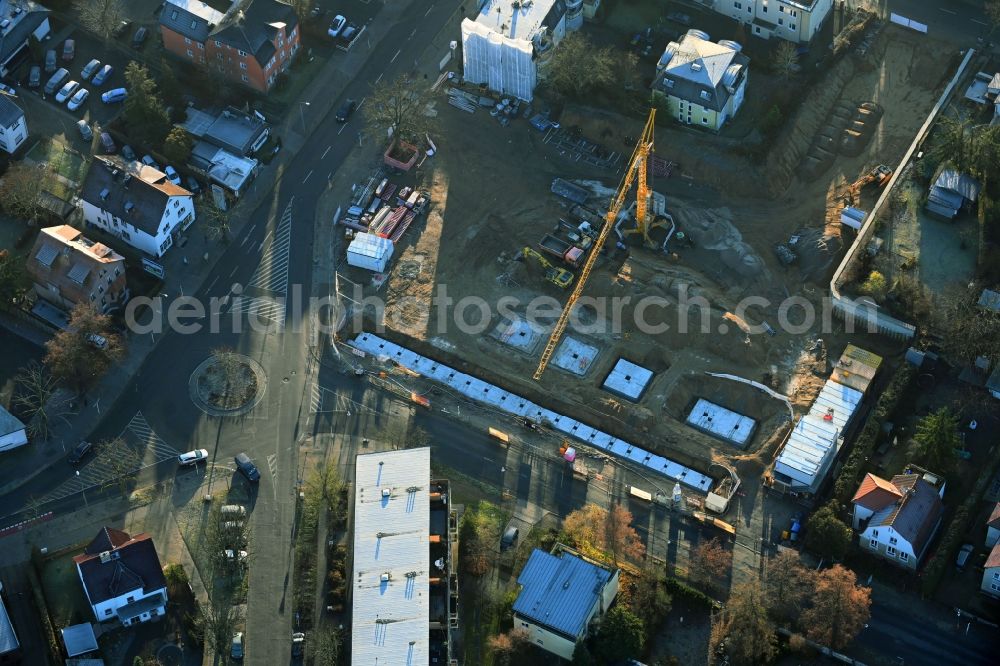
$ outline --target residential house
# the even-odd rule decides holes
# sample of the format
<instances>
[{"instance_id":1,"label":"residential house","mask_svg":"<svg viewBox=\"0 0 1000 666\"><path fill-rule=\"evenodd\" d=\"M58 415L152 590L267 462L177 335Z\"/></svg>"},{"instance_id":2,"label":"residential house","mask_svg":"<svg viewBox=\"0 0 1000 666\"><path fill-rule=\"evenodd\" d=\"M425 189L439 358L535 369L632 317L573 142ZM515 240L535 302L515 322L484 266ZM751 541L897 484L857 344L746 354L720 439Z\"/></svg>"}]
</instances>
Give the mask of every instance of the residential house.
<instances>
[{"instance_id":1,"label":"residential house","mask_svg":"<svg viewBox=\"0 0 1000 666\"><path fill-rule=\"evenodd\" d=\"M192 149L189 165L193 168L202 172L209 181L226 189L235 197L241 196L253 181L260 170L260 163L256 158L238 156L207 142L198 141Z\"/></svg>"},{"instance_id":2,"label":"residential house","mask_svg":"<svg viewBox=\"0 0 1000 666\"><path fill-rule=\"evenodd\" d=\"M24 142L28 135L25 115L22 109L7 94L0 94L0 148L9 154L13 154Z\"/></svg>"},{"instance_id":3,"label":"residential house","mask_svg":"<svg viewBox=\"0 0 1000 666\"><path fill-rule=\"evenodd\" d=\"M764 39L779 38L795 43L809 43L820 29L833 8L833 0L717 0L711 1L703 0L703 4L707 5L716 12L732 18L747 26L751 34Z\"/></svg>"},{"instance_id":4,"label":"residential house","mask_svg":"<svg viewBox=\"0 0 1000 666\"><path fill-rule=\"evenodd\" d=\"M27 53L29 42L32 36L40 42L50 35L49 10L31 0L0 0L0 27L0 54L0 76L8 76L11 70L19 64Z\"/></svg>"},{"instance_id":5,"label":"residential house","mask_svg":"<svg viewBox=\"0 0 1000 666\"><path fill-rule=\"evenodd\" d=\"M742 53L742 46L730 40L711 42L707 34L698 30L690 30L676 41L668 44L657 65L657 73L652 84L654 98L666 105L669 115L681 123L700 126L717 131L737 113L743 102L747 83L749 58Z\"/></svg>"},{"instance_id":6,"label":"residential house","mask_svg":"<svg viewBox=\"0 0 1000 666\"><path fill-rule=\"evenodd\" d=\"M129 296L126 278L124 258L106 245L87 238L79 230L67 225L41 229L26 265L26 271L32 280L35 294L68 312L80 303L88 303L104 314L125 304Z\"/></svg>"},{"instance_id":7,"label":"residential house","mask_svg":"<svg viewBox=\"0 0 1000 666\"><path fill-rule=\"evenodd\" d=\"M145 532L132 537L126 532L104 526L83 553L73 558L87 599L98 622L118 620L125 626L150 621L164 614L167 600L166 582L152 538Z\"/></svg>"},{"instance_id":8,"label":"residential house","mask_svg":"<svg viewBox=\"0 0 1000 666\"><path fill-rule=\"evenodd\" d=\"M28 443L26 428L25 424L23 423L0 405L0 452L8 451Z\"/></svg>"},{"instance_id":9,"label":"residential house","mask_svg":"<svg viewBox=\"0 0 1000 666\"><path fill-rule=\"evenodd\" d=\"M619 584L619 570L591 560L557 543L552 553L537 549L532 552L517 581L521 588L513 606L514 627L528 632L531 642L540 648L567 660L571 660L577 644L586 639L592 622L602 617L617 596Z\"/></svg>"},{"instance_id":10,"label":"residential house","mask_svg":"<svg viewBox=\"0 0 1000 666\"><path fill-rule=\"evenodd\" d=\"M166 50L184 60L204 69L209 69L255 90L266 93L273 87L279 75L288 69L300 48L299 24L294 9L286 3L278 0L239 0L231 3L226 0L166 0L161 9L159 19L162 38Z\"/></svg>"},{"instance_id":11,"label":"residential house","mask_svg":"<svg viewBox=\"0 0 1000 666\"><path fill-rule=\"evenodd\" d=\"M245 157L256 153L267 140L269 133L269 126L259 113L247 114L233 108L224 109L217 115L187 106L185 122L181 126L196 139L225 150L237 156Z\"/></svg>"},{"instance_id":12,"label":"residential house","mask_svg":"<svg viewBox=\"0 0 1000 666\"><path fill-rule=\"evenodd\" d=\"M950 220L955 218L962 209L970 206L977 201L979 192L981 187L977 180L966 174L950 169L943 169L939 174L930 189L925 207L928 212Z\"/></svg>"},{"instance_id":13,"label":"residential house","mask_svg":"<svg viewBox=\"0 0 1000 666\"><path fill-rule=\"evenodd\" d=\"M994 545L987 558L984 564L981 582L981 591L986 594L996 598L1000 598L1000 543Z\"/></svg>"},{"instance_id":14,"label":"residential house","mask_svg":"<svg viewBox=\"0 0 1000 666\"><path fill-rule=\"evenodd\" d=\"M994 507L987 521L986 547L994 547L1000 540L1000 501Z\"/></svg>"},{"instance_id":15,"label":"residential house","mask_svg":"<svg viewBox=\"0 0 1000 666\"><path fill-rule=\"evenodd\" d=\"M905 569L916 570L940 524L943 511L942 497L946 485L937 476L911 465L901 474L886 480L871 473L867 473L852 500L854 507L853 528L860 533L860 546L869 552Z\"/></svg>"},{"instance_id":16,"label":"residential house","mask_svg":"<svg viewBox=\"0 0 1000 666\"><path fill-rule=\"evenodd\" d=\"M11 664L21 664L22 650L20 643L6 607L6 602L4 598L2 581L0 584L0 665Z\"/></svg>"},{"instance_id":17,"label":"residential house","mask_svg":"<svg viewBox=\"0 0 1000 666\"><path fill-rule=\"evenodd\" d=\"M137 249L154 257L162 257L182 232L196 220L192 193L170 182L162 172L137 162L127 162L115 156L107 157L95 157L82 186L79 199L85 222L118 237Z\"/></svg>"}]
</instances>

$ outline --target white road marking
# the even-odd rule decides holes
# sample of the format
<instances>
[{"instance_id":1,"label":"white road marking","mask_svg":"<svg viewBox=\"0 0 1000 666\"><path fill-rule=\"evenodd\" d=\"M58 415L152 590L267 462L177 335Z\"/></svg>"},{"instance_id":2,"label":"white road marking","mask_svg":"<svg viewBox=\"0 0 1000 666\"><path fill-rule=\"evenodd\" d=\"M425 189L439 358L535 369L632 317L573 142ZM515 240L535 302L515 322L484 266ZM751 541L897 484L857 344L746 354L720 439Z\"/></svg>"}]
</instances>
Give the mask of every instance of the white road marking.
<instances>
[{"instance_id":1,"label":"white road marking","mask_svg":"<svg viewBox=\"0 0 1000 666\"><path fill-rule=\"evenodd\" d=\"M326 149L321 157L321 159L324 159L329 152L331 150L332 146L328 146L328 148Z\"/></svg>"},{"instance_id":2,"label":"white road marking","mask_svg":"<svg viewBox=\"0 0 1000 666\"><path fill-rule=\"evenodd\" d=\"M413 37L416 33L416 29L414 29L411 33L409 37L408 36L408 40L413 38Z\"/></svg>"},{"instance_id":3,"label":"white road marking","mask_svg":"<svg viewBox=\"0 0 1000 666\"><path fill-rule=\"evenodd\" d=\"M987 26L990 25L986 22L973 18L969 20L979 25L983 26Z\"/></svg>"},{"instance_id":4,"label":"white road marking","mask_svg":"<svg viewBox=\"0 0 1000 666\"><path fill-rule=\"evenodd\" d=\"M375 82L376 83L378 83L382 78L384 74L385 73L380 73Z\"/></svg>"},{"instance_id":5,"label":"white road marking","mask_svg":"<svg viewBox=\"0 0 1000 666\"><path fill-rule=\"evenodd\" d=\"M250 234L246 234L240 244L240 247L242 247L248 242L250 238Z\"/></svg>"},{"instance_id":6,"label":"white road marking","mask_svg":"<svg viewBox=\"0 0 1000 666\"><path fill-rule=\"evenodd\" d=\"M311 176L313 172L312 169L306 176L303 181L303 184L305 184Z\"/></svg>"},{"instance_id":7,"label":"white road marking","mask_svg":"<svg viewBox=\"0 0 1000 666\"><path fill-rule=\"evenodd\" d=\"M939 11L949 14L954 15L958 14L955 11L941 7L938 7Z\"/></svg>"},{"instance_id":8,"label":"white road marking","mask_svg":"<svg viewBox=\"0 0 1000 666\"><path fill-rule=\"evenodd\" d=\"M239 267L240 266L235 266L231 273L230 272L230 277L233 277L236 273Z\"/></svg>"},{"instance_id":9,"label":"white road marking","mask_svg":"<svg viewBox=\"0 0 1000 666\"><path fill-rule=\"evenodd\" d=\"M425 13L424 16L426 17L432 10L434 6L433 2L428 8Z\"/></svg>"},{"instance_id":10,"label":"white road marking","mask_svg":"<svg viewBox=\"0 0 1000 666\"><path fill-rule=\"evenodd\" d=\"M253 233L255 231L256 227L256 223L254 223L247 232L248 235Z\"/></svg>"},{"instance_id":11,"label":"white road marking","mask_svg":"<svg viewBox=\"0 0 1000 666\"><path fill-rule=\"evenodd\" d=\"M397 59L401 52L401 50L397 50L397 51L390 61L391 62L393 62Z\"/></svg>"},{"instance_id":12,"label":"white road marking","mask_svg":"<svg viewBox=\"0 0 1000 666\"><path fill-rule=\"evenodd\" d=\"M342 133L347 127L347 125L345 124L341 126L340 130L338 130L338 135Z\"/></svg>"},{"instance_id":13,"label":"white road marking","mask_svg":"<svg viewBox=\"0 0 1000 666\"><path fill-rule=\"evenodd\" d=\"M292 217L292 203L291 199L283 212L278 225L273 231L273 239L267 243L272 234L270 231L258 251L262 253L261 261L247 285L279 294L287 294L288 267L290 248Z\"/></svg>"}]
</instances>

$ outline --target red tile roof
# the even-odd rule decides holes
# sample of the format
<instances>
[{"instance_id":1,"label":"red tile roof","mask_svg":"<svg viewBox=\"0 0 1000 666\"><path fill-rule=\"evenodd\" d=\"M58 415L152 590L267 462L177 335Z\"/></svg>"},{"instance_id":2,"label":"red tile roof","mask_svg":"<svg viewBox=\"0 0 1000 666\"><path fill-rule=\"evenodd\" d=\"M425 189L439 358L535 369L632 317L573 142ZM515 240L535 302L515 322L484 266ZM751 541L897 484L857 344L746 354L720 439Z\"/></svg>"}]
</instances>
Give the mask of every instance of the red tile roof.
<instances>
[{"instance_id":1,"label":"red tile roof","mask_svg":"<svg viewBox=\"0 0 1000 666\"><path fill-rule=\"evenodd\" d=\"M985 563L984 567L987 568L1000 567L1000 543L997 543L992 549Z\"/></svg>"},{"instance_id":2,"label":"red tile roof","mask_svg":"<svg viewBox=\"0 0 1000 666\"><path fill-rule=\"evenodd\" d=\"M871 473L867 473L853 498L852 503L858 504L872 511L877 511L899 500L902 496L900 490L890 481L881 478Z\"/></svg>"},{"instance_id":3,"label":"red tile roof","mask_svg":"<svg viewBox=\"0 0 1000 666\"><path fill-rule=\"evenodd\" d=\"M1000 502L998 502L993 509L987 522L987 526L996 528L1000 530Z\"/></svg>"}]
</instances>

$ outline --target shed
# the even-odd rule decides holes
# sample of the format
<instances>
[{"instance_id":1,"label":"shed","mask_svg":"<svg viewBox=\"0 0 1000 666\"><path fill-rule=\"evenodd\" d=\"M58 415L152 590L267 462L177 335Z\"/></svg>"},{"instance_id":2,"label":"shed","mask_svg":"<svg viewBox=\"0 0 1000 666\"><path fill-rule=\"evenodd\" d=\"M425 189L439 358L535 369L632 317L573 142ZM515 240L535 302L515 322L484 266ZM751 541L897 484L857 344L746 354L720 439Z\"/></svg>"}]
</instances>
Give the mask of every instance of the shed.
<instances>
[{"instance_id":1,"label":"shed","mask_svg":"<svg viewBox=\"0 0 1000 666\"><path fill-rule=\"evenodd\" d=\"M28 443L26 431L26 426L22 422L1 406L0 407L0 452L8 451Z\"/></svg>"},{"instance_id":2,"label":"shed","mask_svg":"<svg viewBox=\"0 0 1000 666\"><path fill-rule=\"evenodd\" d=\"M90 623L83 623L60 629L67 654L69 657L73 657L90 652L99 650L93 627Z\"/></svg>"},{"instance_id":3,"label":"shed","mask_svg":"<svg viewBox=\"0 0 1000 666\"><path fill-rule=\"evenodd\" d=\"M846 207L841 210L841 223L856 230L860 230L866 216L868 212L852 207Z\"/></svg>"},{"instance_id":4,"label":"shed","mask_svg":"<svg viewBox=\"0 0 1000 666\"><path fill-rule=\"evenodd\" d=\"M367 233L358 233L347 249L347 259L349 265L362 268L376 272L384 272L393 254L394 246L390 239Z\"/></svg>"}]
</instances>

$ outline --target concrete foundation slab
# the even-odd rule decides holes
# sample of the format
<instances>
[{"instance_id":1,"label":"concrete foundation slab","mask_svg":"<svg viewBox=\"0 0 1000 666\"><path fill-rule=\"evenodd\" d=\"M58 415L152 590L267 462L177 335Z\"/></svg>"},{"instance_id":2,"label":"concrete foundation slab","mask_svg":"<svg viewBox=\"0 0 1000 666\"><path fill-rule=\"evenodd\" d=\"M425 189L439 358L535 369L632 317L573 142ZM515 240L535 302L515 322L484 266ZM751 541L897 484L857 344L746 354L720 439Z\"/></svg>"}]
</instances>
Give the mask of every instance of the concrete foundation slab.
<instances>
[{"instance_id":1,"label":"concrete foundation slab","mask_svg":"<svg viewBox=\"0 0 1000 666\"><path fill-rule=\"evenodd\" d=\"M602 387L610 392L632 401L637 402L645 391L654 376L652 371L620 357L617 362L603 382Z\"/></svg>"},{"instance_id":2,"label":"concrete foundation slab","mask_svg":"<svg viewBox=\"0 0 1000 666\"><path fill-rule=\"evenodd\" d=\"M599 353L599 348L589 345L569 336L565 336L562 340L552 356L551 363L557 367L580 376L586 375Z\"/></svg>"},{"instance_id":3,"label":"concrete foundation slab","mask_svg":"<svg viewBox=\"0 0 1000 666\"><path fill-rule=\"evenodd\" d=\"M503 319L490 335L502 343L529 354L533 353L543 336L543 332L534 328L524 319L518 317L511 320Z\"/></svg>"},{"instance_id":4,"label":"concrete foundation slab","mask_svg":"<svg viewBox=\"0 0 1000 666\"><path fill-rule=\"evenodd\" d=\"M695 428L725 441L739 448L745 448L756 429L756 420L722 407L704 399L699 398L686 419L686 423Z\"/></svg>"}]
</instances>

